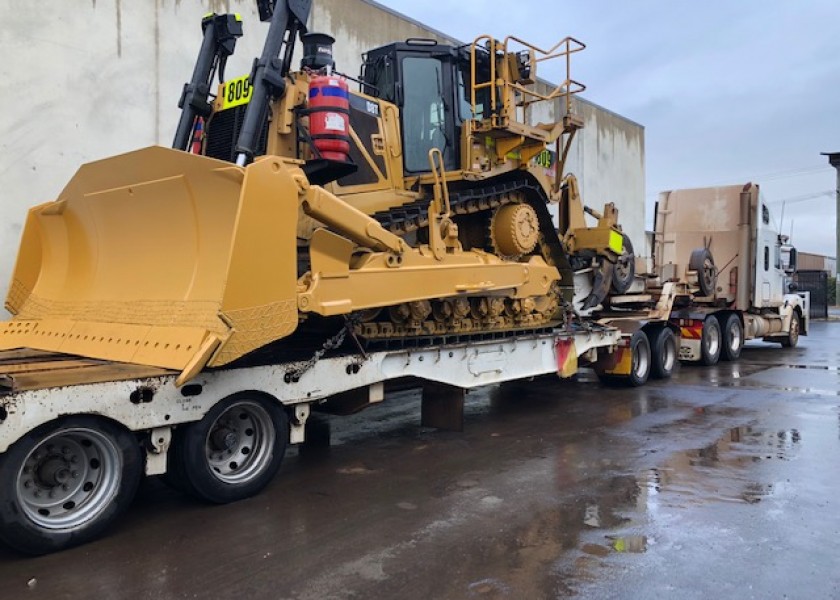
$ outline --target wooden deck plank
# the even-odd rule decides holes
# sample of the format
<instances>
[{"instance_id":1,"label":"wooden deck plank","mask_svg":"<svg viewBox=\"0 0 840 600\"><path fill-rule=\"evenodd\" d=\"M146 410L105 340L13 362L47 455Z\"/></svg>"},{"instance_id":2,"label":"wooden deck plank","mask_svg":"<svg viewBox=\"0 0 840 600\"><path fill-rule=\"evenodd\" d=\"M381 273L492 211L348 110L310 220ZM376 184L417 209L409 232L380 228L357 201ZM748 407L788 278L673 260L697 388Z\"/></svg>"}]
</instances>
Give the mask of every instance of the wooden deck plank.
<instances>
[{"instance_id":1,"label":"wooden deck plank","mask_svg":"<svg viewBox=\"0 0 840 600\"><path fill-rule=\"evenodd\" d=\"M6 393L40 389L114 381L119 381L178 374L176 371L150 366L127 363L105 362L87 363L83 361L77 361L72 367L43 370L24 370L14 373L4 373L0 367L0 385L6 388Z\"/></svg>"}]
</instances>

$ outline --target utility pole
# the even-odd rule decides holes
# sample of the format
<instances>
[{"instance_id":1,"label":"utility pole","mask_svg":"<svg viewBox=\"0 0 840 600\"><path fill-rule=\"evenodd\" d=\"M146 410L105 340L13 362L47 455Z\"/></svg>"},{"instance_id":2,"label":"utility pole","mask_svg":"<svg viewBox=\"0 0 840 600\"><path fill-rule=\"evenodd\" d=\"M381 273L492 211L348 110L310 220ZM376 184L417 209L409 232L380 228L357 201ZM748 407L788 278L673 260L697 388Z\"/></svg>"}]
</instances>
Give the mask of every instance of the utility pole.
<instances>
[{"instance_id":1,"label":"utility pole","mask_svg":"<svg viewBox=\"0 0 840 600\"><path fill-rule=\"evenodd\" d=\"M840 305L840 152L832 153L820 153L827 157L831 166L835 168L837 173L836 190L836 232L835 277L835 300L836 304Z\"/></svg>"}]
</instances>

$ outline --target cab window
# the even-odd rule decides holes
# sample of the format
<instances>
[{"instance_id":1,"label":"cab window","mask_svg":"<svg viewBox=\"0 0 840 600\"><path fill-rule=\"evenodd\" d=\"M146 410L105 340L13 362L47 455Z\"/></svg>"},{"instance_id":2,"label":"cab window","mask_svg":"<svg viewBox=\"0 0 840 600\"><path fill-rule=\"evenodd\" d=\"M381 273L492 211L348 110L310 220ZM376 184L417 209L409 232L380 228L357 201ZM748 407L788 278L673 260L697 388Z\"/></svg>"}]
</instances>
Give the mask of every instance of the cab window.
<instances>
[{"instance_id":1,"label":"cab window","mask_svg":"<svg viewBox=\"0 0 840 600\"><path fill-rule=\"evenodd\" d=\"M404 95L402 111L405 169L409 172L429 172L428 152L436 147L443 151L445 159L451 150L446 138L445 107L443 95L442 65L438 59L414 57L404 57L402 64Z\"/></svg>"}]
</instances>

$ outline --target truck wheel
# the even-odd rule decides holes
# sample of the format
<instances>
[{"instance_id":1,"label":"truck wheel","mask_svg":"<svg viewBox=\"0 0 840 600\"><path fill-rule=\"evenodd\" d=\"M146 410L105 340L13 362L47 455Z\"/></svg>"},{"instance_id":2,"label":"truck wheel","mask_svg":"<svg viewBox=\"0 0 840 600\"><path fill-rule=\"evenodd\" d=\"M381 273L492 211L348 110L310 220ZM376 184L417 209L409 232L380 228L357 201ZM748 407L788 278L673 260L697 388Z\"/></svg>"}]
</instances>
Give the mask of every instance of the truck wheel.
<instances>
[{"instance_id":1,"label":"truck wheel","mask_svg":"<svg viewBox=\"0 0 840 600\"><path fill-rule=\"evenodd\" d=\"M726 361L733 361L739 358L744 343L743 326L739 317L735 313L730 313L726 318L722 320L722 343L720 359Z\"/></svg>"},{"instance_id":2,"label":"truck wheel","mask_svg":"<svg viewBox=\"0 0 840 600\"><path fill-rule=\"evenodd\" d=\"M68 417L33 430L13 445L0 459L0 538L9 546L26 554L42 554L63 549L87 542L97 537L123 513L134 497L143 472L143 457L138 441L131 432L112 422L89 417Z\"/></svg>"},{"instance_id":3,"label":"truck wheel","mask_svg":"<svg viewBox=\"0 0 840 600\"><path fill-rule=\"evenodd\" d=\"M173 460L179 462L172 475L181 480L180 487L202 500L222 504L252 496L262 490L272 479L281 465L289 436L288 419L285 412L276 402L254 394L240 392L216 404L201 421L186 426L173 442Z\"/></svg>"},{"instance_id":4,"label":"truck wheel","mask_svg":"<svg viewBox=\"0 0 840 600\"><path fill-rule=\"evenodd\" d=\"M787 337L781 340L781 345L784 347L792 348L797 346L800 332L801 319L798 312L794 310L791 316L791 320Z\"/></svg>"},{"instance_id":5,"label":"truck wheel","mask_svg":"<svg viewBox=\"0 0 840 600\"><path fill-rule=\"evenodd\" d=\"M658 379L666 379L671 377L675 365L677 361L678 351L676 338L672 330L667 326L661 328L654 336L652 348L652 358L651 377Z\"/></svg>"},{"instance_id":6,"label":"truck wheel","mask_svg":"<svg viewBox=\"0 0 840 600\"><path fill-rule=\"evenodd\" d=\"M717 319L713 316L709 316L704 320L701 341L701 363L706 366L711 366L717 364L719 360L721 352L721 337L722 337L720 325Z\"/></svg>"},{"instance_id":7,"label":"truck wheel","mask_svg":"<svg viewBox=\"0 0 840 600\"><path fill-rule=\"evenodd\" d=\"M635 256L632 244L628 236L623 233L623 249L622 253L618 258L612 272L611 285L613 292L620 295L626 293L632 285L635 274Z\"/></svg>"}]
</instances>

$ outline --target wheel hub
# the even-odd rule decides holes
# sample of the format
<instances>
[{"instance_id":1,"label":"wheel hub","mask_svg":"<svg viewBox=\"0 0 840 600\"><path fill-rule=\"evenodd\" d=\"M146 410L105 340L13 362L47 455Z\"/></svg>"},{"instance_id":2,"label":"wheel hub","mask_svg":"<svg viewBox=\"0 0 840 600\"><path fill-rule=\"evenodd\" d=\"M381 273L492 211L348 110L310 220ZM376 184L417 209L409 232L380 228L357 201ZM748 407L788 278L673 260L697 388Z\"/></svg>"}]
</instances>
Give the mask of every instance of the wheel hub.
<instances>
[{"instance_id":1,"label":"wheel hub","mask_svg":"<svg viewBox=\"0 0 840 600\"><path fill-rule=\"evenodd\" d=\"M69 464L60 457L50 457L44 461L37 469L38 482L49 488L55 487L67 483L71 478L71 473Z\"/></svg>"},{"instance_id":2,"label":"wheel hub","mask_svg":"<svg viewBox=\"0 0 840 600\"><path fill-rule=\"evenodd\" d=\"M217 419L206 439L205 452L207 463L216 478L228 484L242 484L259 475L260 471L271 459L273 446L276 433L268 412L257 403L246 400L233 405Z\"/></svg>"},{"instance_id":3,"label":"wheel hub","mask_svg":"<svg viewBox=\"0 0 840 600\"><path fill-rule=\"evenodd\" d=\"M218 451L230 451L237 447L239 442L237 432L227 427L222 426L214 431L210 439L213 448Z\"/></svg>"}]
</instances>

